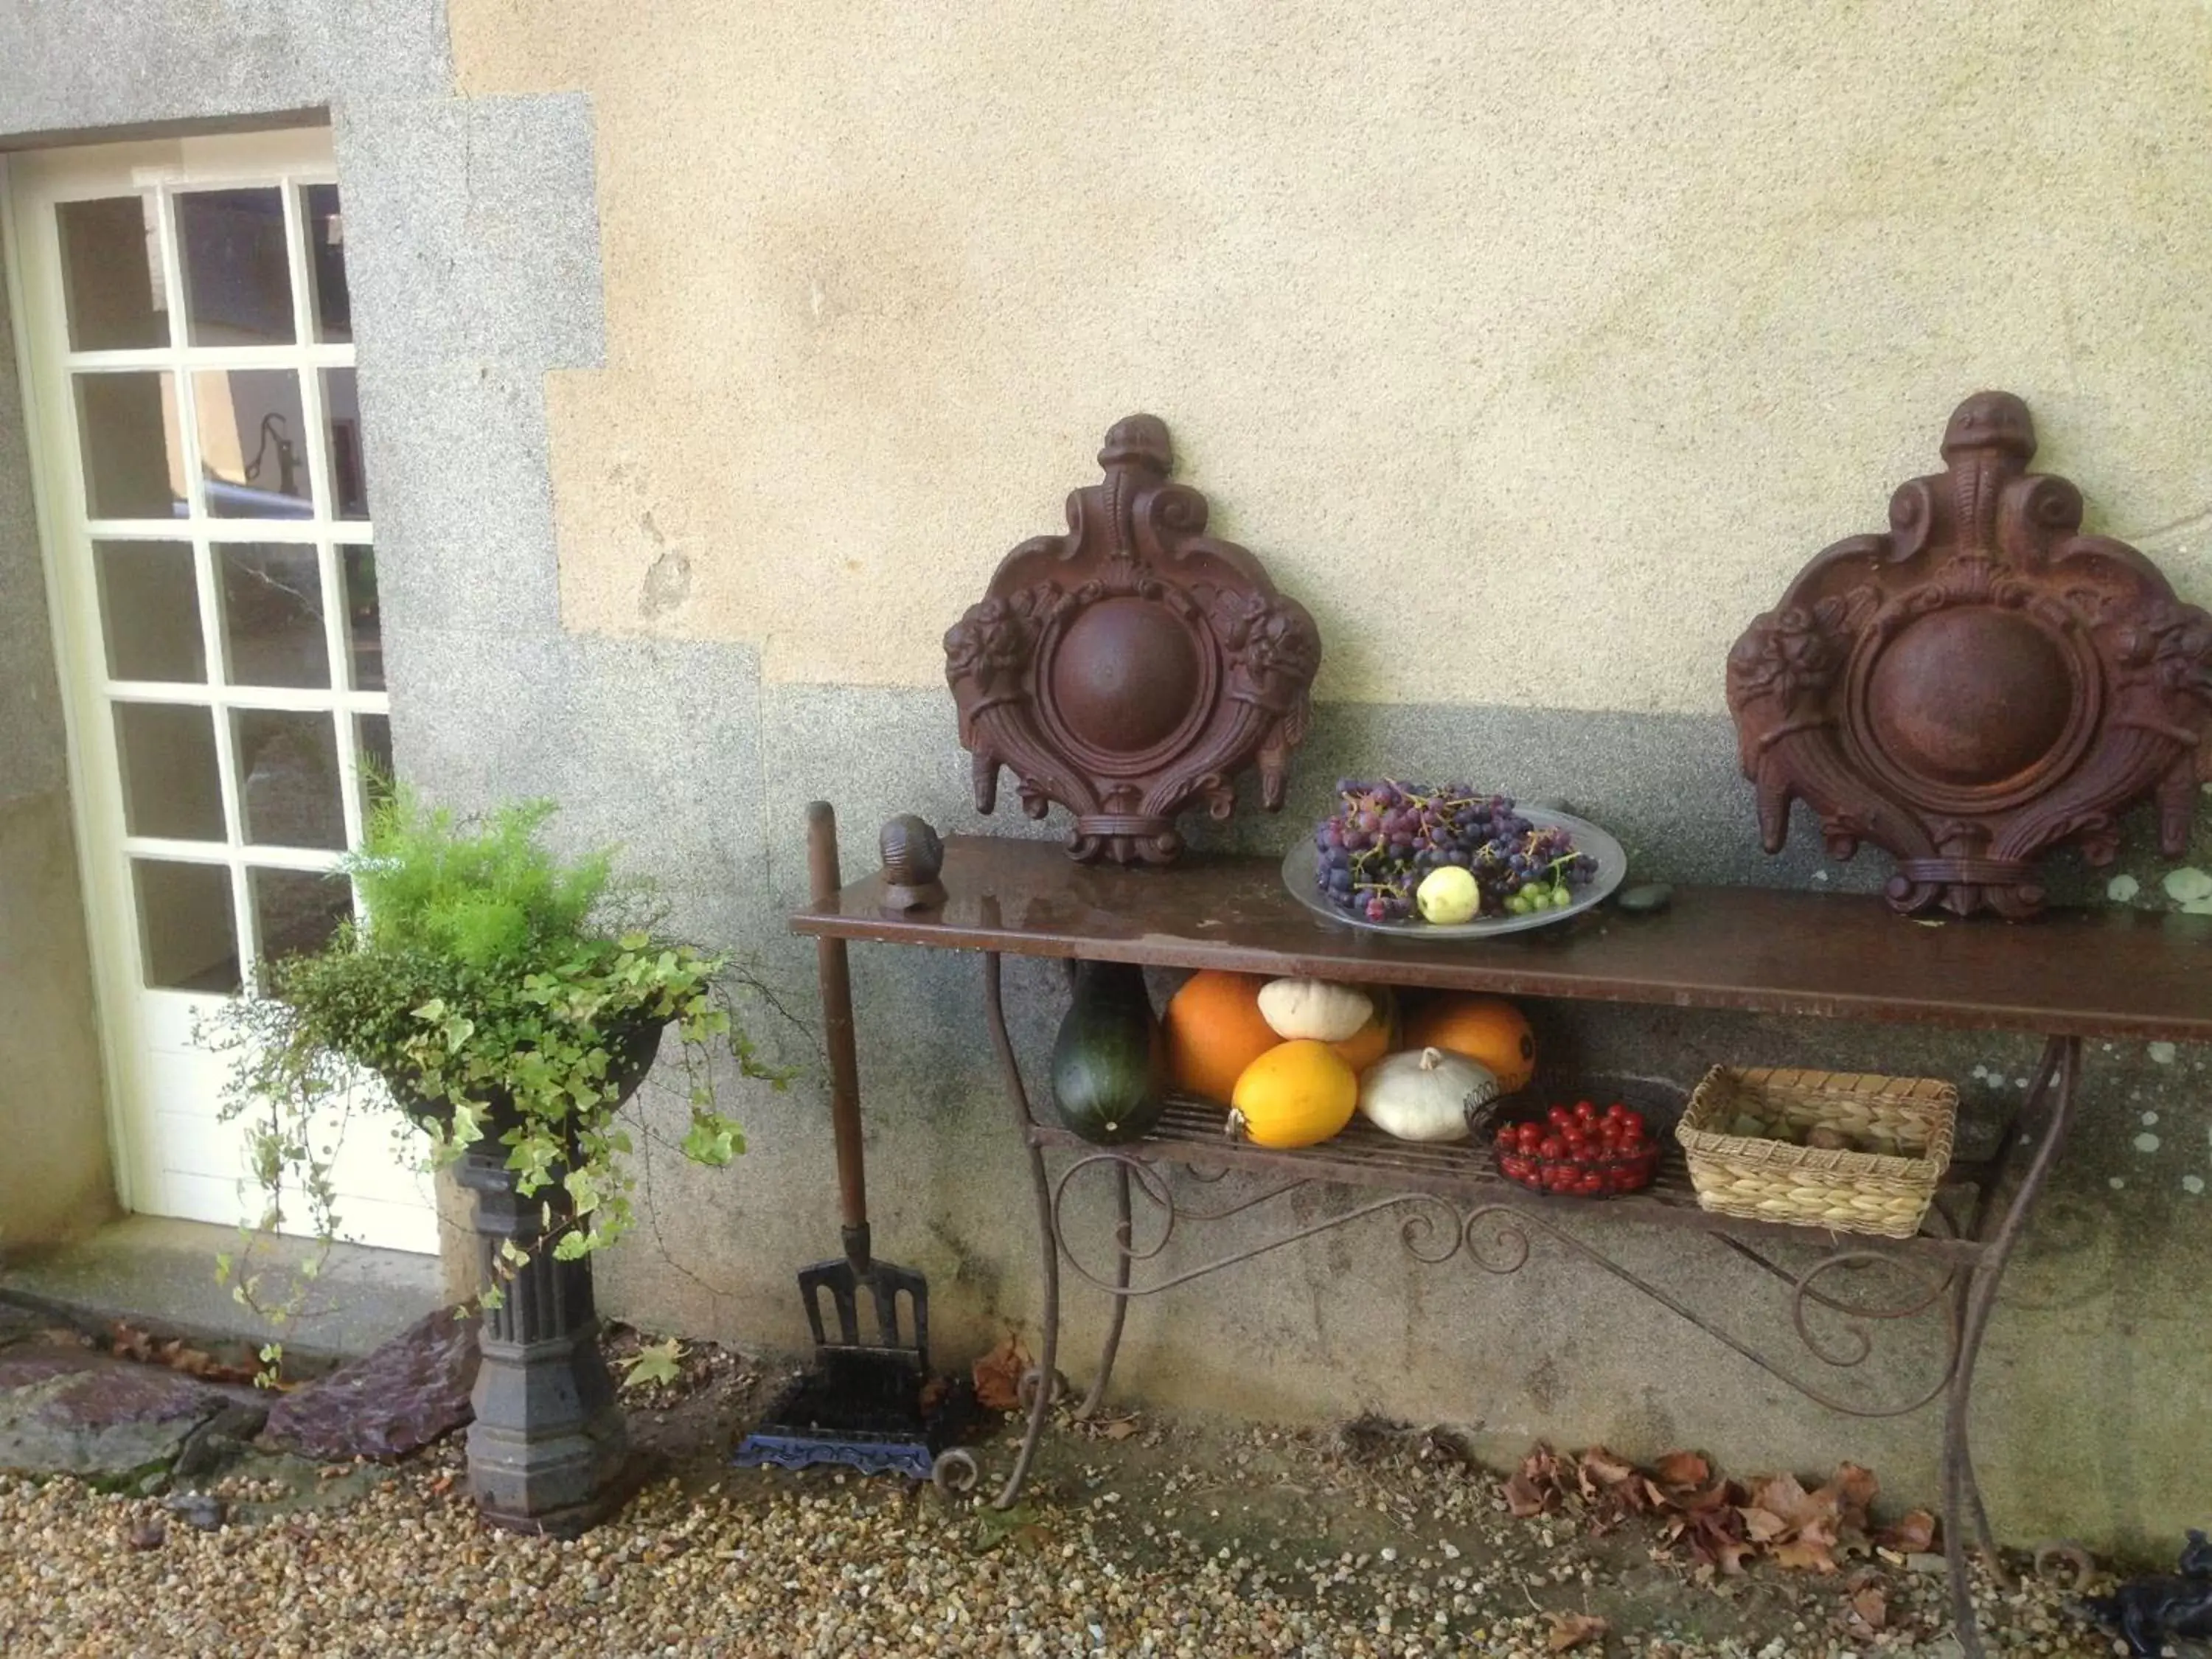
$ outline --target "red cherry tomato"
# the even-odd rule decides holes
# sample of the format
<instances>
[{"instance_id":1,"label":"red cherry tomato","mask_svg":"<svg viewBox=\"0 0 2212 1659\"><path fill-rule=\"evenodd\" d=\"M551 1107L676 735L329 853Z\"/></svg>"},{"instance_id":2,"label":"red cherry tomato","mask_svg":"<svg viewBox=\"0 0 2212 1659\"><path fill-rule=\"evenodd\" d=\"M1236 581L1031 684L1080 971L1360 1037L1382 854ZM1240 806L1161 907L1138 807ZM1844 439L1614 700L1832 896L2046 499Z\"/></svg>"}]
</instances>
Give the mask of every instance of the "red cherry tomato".
<instances>
[{"instance_id":1,"label":"red cherry tomato","mask_svg":"<svg viewBox=\"0 0 2212 1659\"><path fill-rule=\"evenodd\" d=\"M1562 1137L1555 1134L1545 1137L1540 1144L1539 1152L1543 1158L1549 1161L1558 1161L1566 1155L1566 1144Z\"/></svg>"},{"instance_id":2,"label":"red cherry tomato","mask_svg":"<svg viewBox=\"0 0 2212 1659\"><path fill-rule=\"evenodd\" d=\"M1555 1105L1547 1109L1546 1121L1553 1127L1563 1127L1571 1121L1573 1115L1564 1106Z\"/></svg>"}]
</instances>

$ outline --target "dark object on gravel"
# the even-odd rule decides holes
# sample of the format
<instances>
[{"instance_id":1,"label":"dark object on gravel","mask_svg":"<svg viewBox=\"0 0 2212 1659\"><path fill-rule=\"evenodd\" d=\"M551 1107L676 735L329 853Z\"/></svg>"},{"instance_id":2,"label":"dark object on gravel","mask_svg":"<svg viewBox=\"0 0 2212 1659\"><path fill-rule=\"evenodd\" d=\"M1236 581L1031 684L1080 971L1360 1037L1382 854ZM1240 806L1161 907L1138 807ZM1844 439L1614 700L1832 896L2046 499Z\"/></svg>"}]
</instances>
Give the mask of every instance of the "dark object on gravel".
<instances>
[{"instance_id":1,"label":"dark object on gravel","mask_svg":"<svg viewBox=\"0 0 2212 1659\"><path fill-rule=\"evenodd\" d=\"M927 1372L894 1351L825 1345L817 1349L815 1363L771 1403L763 1421L741 1442L732 1460L738 1466L798 1468L817 1463L842 1464L866 1474L898 1474L957 1493L972 1489L979 1473L975 1458L956 1443L969 1431L977 1419L973 1383L956 1377L940 1395L930 1388Z\"/></svg>"},{"instance_id":2,"label":"dark object on gravel","mask_svg":"<svg viewBox=\"0 0 2212 1659\"><path fill-rule=\"evenodd\" d=\"M204 1531L215 1531L222 1528L228 1518L228 1504L225 1500L202 1493L183 1493L173 1496L167 1502L167 1509L195 1528Z\"/></svg>"},{"instance_id":3,"label":"dark object on gravel","mask_svg":"<svg viewBox=\"0 0 2212 1659\"><path fill-rule=\"evenodd\" d=\"M2166 1638L2212 1636L2212 1541L2203 1530L2190 1529L2187 1544L2179 1556L2177 1573L2138 1579L2122 1584L2112 1596L2084 1598L2082 1605L2091 1618L2119 1634L2136 1659L2158 1659Z\"/></svg>"},{"instance_id":4,"label":"dark object on gravel","mask_svg":"<svg viewBox=\"0 0 2212 1659\"><path fill-rule=\"evenodd\" d=\"M441 1308L370 1353L282 1398L270 1411L263 1442L322 1462L341 1462L359 1456L385 1462L401 1458L471 1420L470 1397L478 1368L477 1317L472 1309L465 1318Z\"/></svg>"}]
</instances>

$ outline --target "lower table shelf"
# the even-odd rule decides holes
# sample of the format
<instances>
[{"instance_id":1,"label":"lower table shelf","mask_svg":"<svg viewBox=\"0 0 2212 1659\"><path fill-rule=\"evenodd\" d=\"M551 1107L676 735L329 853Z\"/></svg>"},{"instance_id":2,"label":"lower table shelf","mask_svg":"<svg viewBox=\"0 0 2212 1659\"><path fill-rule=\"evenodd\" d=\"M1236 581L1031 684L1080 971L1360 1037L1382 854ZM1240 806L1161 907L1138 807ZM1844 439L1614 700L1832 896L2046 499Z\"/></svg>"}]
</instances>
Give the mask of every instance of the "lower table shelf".
<instances>
[{"instance_id":1,"label":"lower table shelf","mask_svg":"<svg viewBox=\"0 0 2212 1659\"><path fill-rule=\"evenodd\" d=\"M1490 1148L1478 1140L1441 1144L1413 1143L1389 1137L1361 1117L1326 1143L1294 1151L1265 1148L1229 1137L1224 1108L1193 1097L1172 1097L1158 1124L1146 1137L1107 1149L1055 1124L1030 1120L1027 1138L1039 1147L1201 1169L1245 1170L1371 1189L1427 1194L1486 1206L1503 1206L1567 1224L1599 1219L1673 1226L1780 1245L1804 1244L1954 1262L1976 1261L1984 1253L1984 1243L1965 1235L1995 1170L1989 1162L1954 1162L1918 1236L1905 1240L1745 1220L1704 1210L1692 1183L1683 1152L1668 1129L1660 1142L1661 1159L1653 1183L1643 1191L1597 1200L1536 1194L1497 1173Z\"/></svg>"}]
</instances>

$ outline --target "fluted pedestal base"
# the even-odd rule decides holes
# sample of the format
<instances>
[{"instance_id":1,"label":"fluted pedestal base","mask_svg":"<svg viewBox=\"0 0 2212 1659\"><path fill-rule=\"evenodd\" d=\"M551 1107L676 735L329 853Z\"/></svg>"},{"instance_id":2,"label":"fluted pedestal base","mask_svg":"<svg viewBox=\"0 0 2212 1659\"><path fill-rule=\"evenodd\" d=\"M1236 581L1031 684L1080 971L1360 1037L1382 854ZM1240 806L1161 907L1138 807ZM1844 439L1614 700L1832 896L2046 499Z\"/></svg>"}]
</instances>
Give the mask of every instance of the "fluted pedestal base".
<instances>
[{"instance_id":1,"label":"fluted pedestal base","mask_svg":"<svg viewBox=\"0 0 2212 1659\"><path fill-rule=\"evenodd\" d=\"M502 1243L510 1241L532 1257L505 1285L502 1306L484 1310L480 1333L481 1364L472 1396L475 1420L467 1436L467 1465L471 1492L485 1520L515 1529L569 1535L586 1530L618 1509L633 1490L626 1427L601 1353L589 1260L561 1261L541 1248L543 1206L560 1194L550 1188L526 1200L516 1194L504 1147L489 1139L470 1148L457 1178L473 1192L484 1283L497 1284Z\"/></svg>"}]
</instances>

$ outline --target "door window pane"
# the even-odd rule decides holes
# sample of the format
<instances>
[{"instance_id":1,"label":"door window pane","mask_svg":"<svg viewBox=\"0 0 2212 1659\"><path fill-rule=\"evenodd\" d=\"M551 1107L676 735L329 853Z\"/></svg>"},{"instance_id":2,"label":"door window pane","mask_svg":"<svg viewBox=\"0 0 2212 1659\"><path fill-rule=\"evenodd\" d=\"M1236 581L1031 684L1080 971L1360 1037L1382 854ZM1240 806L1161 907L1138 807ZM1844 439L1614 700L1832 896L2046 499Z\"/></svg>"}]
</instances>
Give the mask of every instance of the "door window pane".
<instances>
[{"instance_id":1,"label":"door window pane","mask_svg":"<svg viewBox=\"0 0 2212 1659\"><path fill-rule=\"evenodd\" d=\"M346 839L333 716L328 713L270 710L237 710L234 729L245 840L253 845L343 849Z\"/></svg>"},{"instance_id":2,"label":"door window pane","mask_svg":"<svg viewBox=\"0 0 2212 1659\"><path fill-rule=\"evenodd\" d=\"M234 684L322 689L331 684L318 552L313 546L261 544L216 544L214 550L222 607L228 678Z\"/></svg>"},{"instance_id":3,"label":"door window pane","mask_svg":"<svg viewBox=\"0 0 2212 1659\"><path fill-rule=\"evenodd\" d=\"M356 720L356 750L362 782L364 811L390 797L395 774L390 719L385 714L362 714Z\"/></svg>"},{"instance_id":4,"label":"door window pane","mask_svg":"<svg viewBox=\"0 0 2212 1659\"><path fill-rule=\"evenodd\" d=\"M248 890L259 957L263 961L316 951L326 945L341 922L353 915L350 882L339 873L254 867L248 873Z\"/></svg>"},{"instance_id":5,"label":"door window pane","mask_svg":"<svg viewBox=\"0 0 2212 1659\"><path fill-rule=\"evenodd\" d=\"M212 710L192 705L119 702L113 707L126 830L130 835L158 838L221 842L226 838Z\"/></svg>"},{"instance_id":6,"label":"door window pane","mask_svg":"<svg viewBox=\"0 0 2212 1659\"><path fill-rule=\"evenodd\" d=\"M228 871L227 866L134 859L132 865L145 984L150 988L226 994L239 991L241 984Z\"/></svg>"},{"instance_id":7,"label":"door window pane","mask_svg":"<svg viewBox=\"0 0 2212 1659\"><path fill-rule=\"evenodd\" d=\"M170 343L159 240L151 198L134 195L59 204L57 210L70 345L81 351L167 347Z\"/></svg>"},{"instance_id":8,"label":"door window pane","mask_svg":"<svg viewBox=\"0 0 2212 1659\"><path fill-rule=\"evenodd\" d=\"M195 373L193 390L208 512L214 517L304 518L312 512L309 468L303 440L302 394L298 375L291 370L235 370Z\"/></svg>"},{"instance_id":9,"label":"door window pane","mask_svg":"<svg viewBox=\"0 0 2212 1659\"><path fill-rule=\"evenodd\" d=\"M192 550L187 543L103 540L93 543L108 672L115 679L189 683L204 683L206 674Z\"/></svg>"},{"instance_id":10,"label":"door window pane","mask_svg":"<svg viewBox=\"0 0 2212 1659\"><path fill-rule=\"evenodd\" d=\"M343 228L337 187L331 184L308 185L303 192L302 205L308 265L313 290L313 318L319 340L327 343L347 343L352 341L349 295L343 258Z\"/></svg>"},{"instance_id":11,"label":"door window pane","mask_svg":"<svg viewBox=\"0 0 2212 1659\"><path fill-rule=\"evenodd\" d=\"M353 687L359 690L382 690L386 689L380 641L380 626L374 550L368 545L356 545L341 548Z\"/></svg>"},{"instance_id":12,"label":"door window pane","mask_svg":"<svg viewBox=\"0 0 2212 1659\"><path fill-rule=\"evenodd\" d=\"M348 368L323 370L322 383L330 442L330 473L333 498L332 516L343 520L366 520L370 516L361 442L356 369Z\"/></svg>"},{"instance_id":13,"label":"door window pane","mask_svg":"<svg viewBox=\"0 0 2212 1659\"><path fill-rule=\"evenodd\" d=\"M295 339L282 197L277 188L187 192L176 198L179 239L183 259L191 346L291 344Z\"/></svg>"},{"instance_id":14,"label":"door window pane","mask_svg":"<svg viewBox=\"0 0 2212 1659\"><path fill-rule=\"evenodd\" d=\"M183 452L172 375L147 371L80 374L76 382L88 515L95 519L179 517L185 511Z\"/></svg>"}]
</instances>

